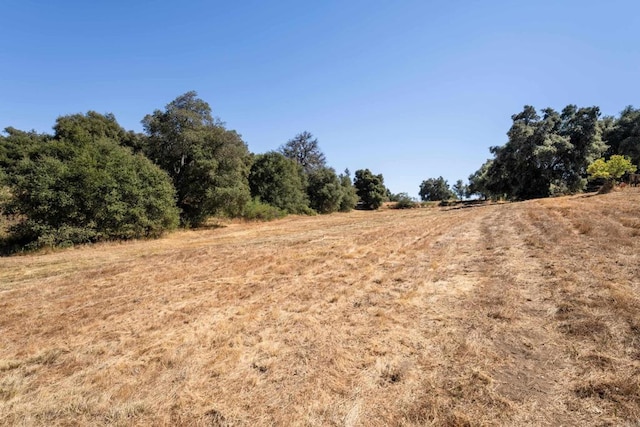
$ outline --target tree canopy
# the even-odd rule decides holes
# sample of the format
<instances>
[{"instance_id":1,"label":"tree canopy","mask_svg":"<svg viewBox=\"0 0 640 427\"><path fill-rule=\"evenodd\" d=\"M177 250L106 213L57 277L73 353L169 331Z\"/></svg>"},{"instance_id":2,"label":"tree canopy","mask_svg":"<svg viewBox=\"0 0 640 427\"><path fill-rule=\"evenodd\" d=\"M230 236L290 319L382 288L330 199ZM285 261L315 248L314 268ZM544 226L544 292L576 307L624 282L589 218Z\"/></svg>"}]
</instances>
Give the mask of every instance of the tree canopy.
<instances>
[{"instance_id":1,"label":"tree canopy","mask_svg":"<svg viewBox=\"0 0 640 427\"><path fill-rule=\"evenodd\" d=\"M12 222L9 238L0 243L6 250L9 239L16 248L33 248L45 245L62 245L103 240L156 236L176 226L177 214L183 226L193 227L203 224L210 215L242 216L248 218L275 218L287 213L326 213L351 210L357 202L356 190L347 171L339 176L328 166L316 139L308 132L302 132L279 148L281 152L252 155L240 135L212 116L211 107L192 91L179 96L163 108L156 110L142 119L144 134L125 130L111 113L101 114L94 111L57 117L52 134L27 132L8 127L0 137L0 194L1 236L6 235L7 224Z\"/></svg>"},{"instance_id":2,"label":"tree canopy","mask_svg":"<svg viewBox=\"0 0 640 427\"><path fill-rule=\"evenodd\" d=\"M18 246L31 247L103 240L155 236L175 226L176 214L183 226L194 227L203 224L212 215L266 219L279 217L287 213L310 214L352 210L359 199L361 207L377 210L386 199L398 200L397 207L414 206L414 201L405 193L394 195L385 187L383 177L365 169L357 170L352 181L348 170L339 175L327 165L317 139L307 131L301 132L274 151L261 154L251 154L241 136L212 115L211 107L192 91L179 96L163 108L145 116L142 122L145 134L124 130L111 113L101 114L94 111L58 117L50 135L23 131L8 126L0 137L0 215L13 217L10 237ZM618 117L601 117L599 108L568 105L560 113L548 107L539 111L528 105L513 116L505 145L489 147L492 156L469 177L468 186L460 179L451 187L443 177L425 179L420 185L421 200L441 200L477 194L484 198L519 200L579 192L584 190L587 179L605 179L609 184L636 170L640 162L640 109L626 107ZM9 222L3 217L1 235Z\"/></svg>"}]
</instances>

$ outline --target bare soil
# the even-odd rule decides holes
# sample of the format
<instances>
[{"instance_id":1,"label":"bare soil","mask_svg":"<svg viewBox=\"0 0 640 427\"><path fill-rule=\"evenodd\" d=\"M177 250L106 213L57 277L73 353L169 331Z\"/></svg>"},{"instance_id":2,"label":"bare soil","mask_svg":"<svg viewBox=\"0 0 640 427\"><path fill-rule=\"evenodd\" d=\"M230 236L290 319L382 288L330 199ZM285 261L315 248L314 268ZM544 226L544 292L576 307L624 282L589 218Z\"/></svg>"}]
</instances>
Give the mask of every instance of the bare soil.
<instances>
[{"instance_id":1,"label":"bare soil","mask_svg":"<svg viewBox=\"0 0 640 427\"><path fill-rule=\"evenodd\" d=\"M440 208L362 212L313 217L291 217L269 223L228 223L222 228L177 232L159 240L106 244L0 259L0 425L127 425L458 426L493 425L640 426L640 189L628 188L608 195L585 195L507 204L481 205L466 209Z\"/></svg>"}]
</instances>

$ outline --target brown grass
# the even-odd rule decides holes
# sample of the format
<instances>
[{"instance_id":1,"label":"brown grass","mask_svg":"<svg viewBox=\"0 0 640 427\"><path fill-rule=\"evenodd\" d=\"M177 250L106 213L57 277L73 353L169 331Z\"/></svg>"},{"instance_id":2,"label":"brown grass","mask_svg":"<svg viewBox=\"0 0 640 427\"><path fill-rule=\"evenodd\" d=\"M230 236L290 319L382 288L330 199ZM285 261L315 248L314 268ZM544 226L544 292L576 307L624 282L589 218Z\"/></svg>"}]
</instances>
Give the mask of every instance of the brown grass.
<instances>
[{"instance_id":1,"label":"brown grass","mask_svg":"<svg viewBox=\"0 0 640 427\"><path fill-rule=\"evenodd\" d=\"M265 224L229 223L223 228L175 233L161 240L99 245L41 254L0 259L0 425L298 425L302 426L637 425L640 418L640 190L630 188L603 196L581 196L459 209L386 210L315 217L292 217Z\"/></svg>"}]
</instances>

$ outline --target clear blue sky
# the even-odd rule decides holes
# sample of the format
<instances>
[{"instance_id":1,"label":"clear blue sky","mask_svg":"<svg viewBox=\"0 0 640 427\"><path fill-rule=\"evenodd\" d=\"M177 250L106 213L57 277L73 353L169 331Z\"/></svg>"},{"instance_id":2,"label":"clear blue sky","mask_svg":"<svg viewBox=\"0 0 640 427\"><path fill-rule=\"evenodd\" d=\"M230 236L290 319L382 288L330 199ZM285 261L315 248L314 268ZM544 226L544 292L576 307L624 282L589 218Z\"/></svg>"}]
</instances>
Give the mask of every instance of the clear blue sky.
<instances>
[{"instance_id":1,"label":"clear blue sky","mask_svg":"<svg viewBox=\"0 0 640 427\"><path fill-rule=\"evenodd\" d=\"M527 104L561 110L565 105L600 106L604 114L615 115L627 105L640 106L640 2L634 1L412 1L347 0L303 1L84 1L4 0L0 2L0 126L49 132L58 116L91 110L113 113L124 128L141 131L140 119L187 91L194 90L211 105L215 115L241 134L253 153L275 149L304 129L314 134L335 170L368 168L384 175L386 185L394 192L417 194L421 180L442 175L452 183L471 174L490 156L488 146L505 144L511 116Z\"/></svg>"}]
</instances>

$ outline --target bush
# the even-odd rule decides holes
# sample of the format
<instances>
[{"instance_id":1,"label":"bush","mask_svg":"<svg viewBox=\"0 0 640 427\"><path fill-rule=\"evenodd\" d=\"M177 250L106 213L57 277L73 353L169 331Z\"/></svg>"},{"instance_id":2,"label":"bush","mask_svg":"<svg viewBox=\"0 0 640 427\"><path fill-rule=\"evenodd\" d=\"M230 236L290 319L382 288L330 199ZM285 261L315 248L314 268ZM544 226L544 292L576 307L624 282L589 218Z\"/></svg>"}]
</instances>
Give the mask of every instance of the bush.
<instances>
[{"instance_id":1,"label":"bush","mask_svg":"<svg viewBox=\"0 0 640 427\"><path fill-rule=\"evenodd\" d=\"M618 155L612 155L610 159L606 161L604 158L597 159L588 166L587 171L590 180L601 179L606 179L605 184L600 188L599 193L605 193L609 192L614 188L617 181L626 173L634 173L637 169L637 167L631 163L629 157Z\"/></svg>"},{"instance_id":2,"label":"bush","mask_svg":"<svg viewBox=\"0 0 640 427\"><path fill-rule=\"evenodd\" d=\"M420 205L405 193L400 193L394 196L395 204L391 208L398 209L406 209L415 208Z\"/></svg>"},{"instance_id":3,"label":"bush","mask_svg":"<svg viewBox=\"0 0 640 427\"><path fill-rule=\"evenodd\" d=\"M10 235L5 241L5 247L32 249L47 246L62 246L106 240L157 237L165 231L176 227L178 223L178 210L175 204L175 191L168 176L142 155L133 155L130 150L109 139L102 139L91 143L75 143L67 141L57 141L45 144L28 159L23 160L18 166L14 175L8 178L12 196L5 205L6 211L20 218L20 222L9 228Z\"/></svg>"},{"instance_id":4,"label":"bush","mask_svg":"<svg viewBox=\"0 0 640 427\"><path fill-rule=\"evenodd\" d=\"M269 221L281 218L287 215L287 212L271 205L260 202L259 198L255 198L246 204L242 216L246 220Z\"/></svg>"}]
</instances>

